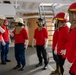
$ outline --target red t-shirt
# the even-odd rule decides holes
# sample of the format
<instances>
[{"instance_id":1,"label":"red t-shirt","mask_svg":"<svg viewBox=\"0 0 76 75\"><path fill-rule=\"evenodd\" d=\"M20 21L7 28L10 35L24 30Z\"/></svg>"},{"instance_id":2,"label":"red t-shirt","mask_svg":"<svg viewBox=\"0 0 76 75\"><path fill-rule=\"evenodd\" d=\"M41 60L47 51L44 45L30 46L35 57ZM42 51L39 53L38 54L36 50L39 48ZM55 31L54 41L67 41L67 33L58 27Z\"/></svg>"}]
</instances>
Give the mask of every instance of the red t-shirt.
<instances>
[{"instance_id":1,"label":"red t-shirt","mask_svg":"<svg viewBox=\"0 0 76 75\"><path fill-rule=\"evenodd\" d=\"M41 28L43 29L39 31L38 29L39 28L35 29L34 37L36 40L36 45L44 45L45 43L45 39L49 38L48 37L48 32L46 28Z\"/></svg>"},{"instance_id":2,"label":"red t-shirt","mask_svg":"<svg viewBox=\"0 0 76 75\"><path fill-rule=\"evenodd\" d=\"M53 35L53 40L52 49L56 50L55 49L56 45L57 45L58 39L58 31L59 33L58 29L56 29Z\"/></svg>"},{"instance_id":3,"label":"red t-shirt","mask_svg":"<svg viewBox=\"0 0 76 75\"><path fill-rule=\"evenodd\" d=\"M62 27L59 29L58 38L57 50L57 54L60 55L62 54L60 53L61 51L62 50L66 49L67 40L69 28L66 26L64 27Z\"/></svg>"},{"instance_id":4,"label":"red t-shirt","mask_svg":"<svg viewBox=\"0 0 76 75\"><path fill-rule=\"evenodd\" d=\"M2 27L5 31L2 35L5 42L8 42L9 40L9 31L6 26L3 25Z\"/></svg>"},{"instance_id":5,"label":"red t-shirt","mask_svg":"<svg viewBox=\"0 0 76 75\"><path fill-rule=\"evenodd\" d=\"M28 37L27 32L25 28L24 28L17 34L16 35L16 30L15 28L14 32L15 44L22 43L24 43L26 38L27 41L28 39Z\"/></svg>"},{"instance_id":6,"label":"red t-shirt","mask_svg":"<svg viewBox=\"0 0 76 75\"><path fill-rule=\"evenodd\" d=\"M76 27L72 29L68 36L68 42L66 50L67 54L66 53L68 61L71 62L71 63L76 61Z\"/></svg>"}]
</instances>

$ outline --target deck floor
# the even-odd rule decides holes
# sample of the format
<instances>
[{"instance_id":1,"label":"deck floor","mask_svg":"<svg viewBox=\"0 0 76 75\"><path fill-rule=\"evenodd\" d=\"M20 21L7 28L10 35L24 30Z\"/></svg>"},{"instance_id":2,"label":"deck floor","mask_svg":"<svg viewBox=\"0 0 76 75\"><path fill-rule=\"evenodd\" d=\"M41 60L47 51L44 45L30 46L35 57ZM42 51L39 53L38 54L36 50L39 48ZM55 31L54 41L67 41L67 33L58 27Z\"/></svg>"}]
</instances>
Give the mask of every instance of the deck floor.
<instances>
[{"instance_id":1,"label":"deck floor","mask_svg":"<svg viewBox=\"0 0 76 75\"><path fill-rule=\"evenodd\" d=\"M10 47L10 52L9 50L8 58L12 61L10 62L9 62L5 65L0 64L0 75L50 75L52 69L56 70L55 69L55 61L54 63L52 56L50 59L49 66L48 64L48 69L46 70L42 70L43 66L37 68L35 65L38 63L38 59L36 55L36 51L35 48L33 48L29 47L26 51L26 66L24 70L25 71L13 70L14 65L15 67L16 65L16 61L14 55L14 48L12 47ZM1 60L1 53L0 55L0 60ZM50 48L47 49L52 50ZM1 61L0 61L0 62L1 62Z\"/></svg>"}]
</instances>

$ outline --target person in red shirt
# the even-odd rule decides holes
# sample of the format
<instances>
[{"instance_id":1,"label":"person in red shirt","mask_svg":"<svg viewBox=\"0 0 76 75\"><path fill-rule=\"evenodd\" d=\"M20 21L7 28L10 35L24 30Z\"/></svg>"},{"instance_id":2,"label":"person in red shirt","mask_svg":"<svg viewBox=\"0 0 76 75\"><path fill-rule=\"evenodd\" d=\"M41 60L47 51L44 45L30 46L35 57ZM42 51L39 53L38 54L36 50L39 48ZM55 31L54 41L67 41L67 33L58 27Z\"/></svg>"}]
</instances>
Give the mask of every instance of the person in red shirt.
<instances>
[{"instance_id":1,"label":"person in red shirt","mask_svg":"<svg viewBox=\"0 0 76 75\"><path fill-rule=\"evenodd\" d=\"M67 60L66 58L64 66L65 70L67 69L68 75L70 74L71 75L76 75L76 2L72 4L71 4L68 9L69 17L69 21L71 24L71 25L68 37L68 41L66 50L66 54ZM66 63L67 63L67 64L66 65ZM67 68L67 67L68 67L69 68Z\"/></svg>"},{"instance_id":2,"label":"person in red shirt","mask_svg":"<svg viewBox=\"0 0 76 75\"><path fill-rule=\"evenodd\" d=\"M59 22L58 22L58 27L59 29L58 30L60 31L58 33L57 49L54 52L55 54L57 54L59 60L59 63L58 63L60 67L60 71L62 75L63 75L64 69L63 67L65 60L66 57L64 55L61 54L66 52L64 50L66 49L67 37L68 36L68 31L69 31L69 29L68 26L66 25L67 19L65 19L65 13L64 12L61 12L56 15L56 18ZM63 52L64 51L64 52Z\"/></svg>"},{"instance_id":3,"label":"person in red shirt","mask_svg":"<svg viewBox=\"0 0 76 75\"><path fill-rule=\"evenodd\" d=\"M5 56L2 57L2 55L5 55L5 50L4 47L6 43L5 42L3 35L6 32L5 29L3 28L3 22L4 22L5 16L0 16L0 50L1 50L1 64L5 65L6 63L4 58L5 58ZM3 54L2 54L3 53Z\"/></svg>"},{"instance_id":4,"label":"person in red shirt","mask_svg":"<svg viewBox=\"0 0 76 75\"><path fill-rule=\"evenodd\" d=\"M42 58L43 56L45 67L44 65L43 70L47 69L48 62L46 49L48 44L48 32L46 28L44 26L43 19L39 18L37 24L38 24L38 28L35 29L34 35L34 39L32 45L32 47L35 40L36 42L36 48L37 54L39 61L39 63L35 66L37 67L42 66L42 61L43 63Z\"/></svg>"},{"instance_id":5,"label":"person in red shirt","mask_svg":"<svg viewBox=\"0 0 76 75\"><path fill-rule=\"evenodd\" d=\"M6 31L2 28L3 22L3 18L4 17L0 16L0 52L2 52L2 45L6 45L5 44L2 34Z\"/></svg>"},{"instance_id":6,"label":"person in red shirt","mask_svg":"<svg viewBox=\"0 0 76 75\"><path fill-rule=\"evenodd\" d=\"M5 45L2 45L2 47L1 58L2 64L6 64L6 62L10 62L10 61L7 57L9 50L9 32L7 27L8 25L8 21L6 20L4 20L4 25L2 27L5 31L2 35L5 42Z\"/></svg>"},{"instance_id":7,"label":"person in red shirt","mask_svg":"<svg viewBox=\"0 0 76 75\"><path fill-rule=\"evenodd\" d=\"M15 53L15 58L17 62L17 65L12 69L17 69L22 70L20 71L24 70L25 64L26 64L25 57L25 49L27 49L28 43L28 35L26 29L22 26L24 26L24 23L22 18L16 18L15 22L15 26L16 26L13 32L14 33L14 37L15 41L14 40L15 46L14 45ZM20 68L21 69L19 69L19 68Z\"/></svg>"},{"instance_id":8,"label":"person in red shirt","mask_svg":"<svg viewBox=\"0 0 76 75\"><path fill-rule=\"evenodd\" d=\"M56 48L57 49L58 36L59 31L58 28L58 21L57 18L56 20L54 16L53 20L55 21L55 25L54 23L55 30L53 36L53 40L52 47L53 59L55 60L56 64L56 70L55 71L51 71L53 72L49 75L53 74L57 74L59 72L58 69L58 61L59 61L57 56L54 52Z\"/></svg>"}]
</instances>

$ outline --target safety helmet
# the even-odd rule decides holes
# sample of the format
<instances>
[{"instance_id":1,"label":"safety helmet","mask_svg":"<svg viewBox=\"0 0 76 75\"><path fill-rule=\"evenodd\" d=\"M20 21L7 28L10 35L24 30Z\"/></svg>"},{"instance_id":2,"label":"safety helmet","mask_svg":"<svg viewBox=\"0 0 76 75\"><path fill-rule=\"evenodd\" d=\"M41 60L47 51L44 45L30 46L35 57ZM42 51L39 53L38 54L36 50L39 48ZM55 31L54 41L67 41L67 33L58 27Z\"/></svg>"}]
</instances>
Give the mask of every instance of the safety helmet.
<instances>
[{"instance_id":1,"label":"safety helmet","mask_svg":"<svg viewBox=\"0 0 76 75\"><path fill-rule=\"evenodd\" d=\"M6 25L8 25L8 20L6 18L4 21L4 25L8 26Z\"/></svg>"},{"instance_id":2,"label":"safety helmet","mask_svg":"<svg viewBox=\"0 0 76 75\"><path fill-rule=\"evenodd\" d=\"M15 21L16 22L24 24L24 22L22 18L16 18Z\"/></svg>"},{"instance_id":3,"label":"safety helmet","mask_svg":"<svg viewBox=\"0 0 76 75\"><path fill-rule=\"evenodd\" d=\"M0 19L2 20L6 19L6 17L2 15L0 15Z\"/></svg>"},{"instance_id":4,"label":"safety helmet","mask_svg":"<svg viewBox=\"0 0 76 75\"><path fill-rule=\"evenodd\" d=\"M76 21L76 2L74 3L73 3L69 6L68 11L69 11L69 15L70 15L72 16L68 16L72 18L69 18L70 23L71 22Z\"/></svg>"},{"instance_id":5,"label":"safety helmet","mask_svg":"<svg viewBox=\"0 0 76 75\"><path fill-rule=\"evenodd\" d=\"M66 14L63 12L58 13L55 17L55 19L59 20L64 23L65 22L69 21L67 19L67 18Z\"/></svg>"},{"instance_id":6,"label":"safety helmet","mask_svg":"<svg viewBox=\"0 0 76 75\"><path fill-rule=\"evenodd\" d=\"M76 12L76 2L74 3L73 3L69 6L68 11L75 12Z\"/></svg>"}]
</instances>

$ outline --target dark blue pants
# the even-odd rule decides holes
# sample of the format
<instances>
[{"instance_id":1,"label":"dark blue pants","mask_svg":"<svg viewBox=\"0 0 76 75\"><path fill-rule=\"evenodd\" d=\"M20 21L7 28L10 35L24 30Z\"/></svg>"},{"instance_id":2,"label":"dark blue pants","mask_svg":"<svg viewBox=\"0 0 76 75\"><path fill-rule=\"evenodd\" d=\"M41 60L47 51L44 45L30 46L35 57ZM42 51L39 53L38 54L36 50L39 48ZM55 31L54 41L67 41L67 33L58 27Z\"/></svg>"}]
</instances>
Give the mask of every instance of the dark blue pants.
<instances>
[{"instance_id":1,"label":"dark blue pants","mask_svg":"<svg viewBox=\"0 0 76 75\"><path fill-rule=\"evenodd\" d=\"M17 65L22 65L23 67L26 63L25 62L25 51L24 44L22 43L18 43L20 44L15 44L15 58L17 62Z\"/></svg>"},{"instance_id":2,"label":"dark blue pants","mask_svg":"<svg viewBox=\"0 0 76 75\"><path fill-rule=\"evenodd\" d=\"M9 42L4 42L6 43L5 46L2 45L1 57L1 61L6 61L4 60L8 58L7 57L9 50Z\"/></svg>"},{"instance_id":3,"label":"dark blue pants","mask_svg":"<svg viewBox=\"0 0 76 75\"><path fill-rule=\"evenodd\" d=\"M0 42L0 51L2 51L2 42Z\"/></svg>"}]
</instances>

